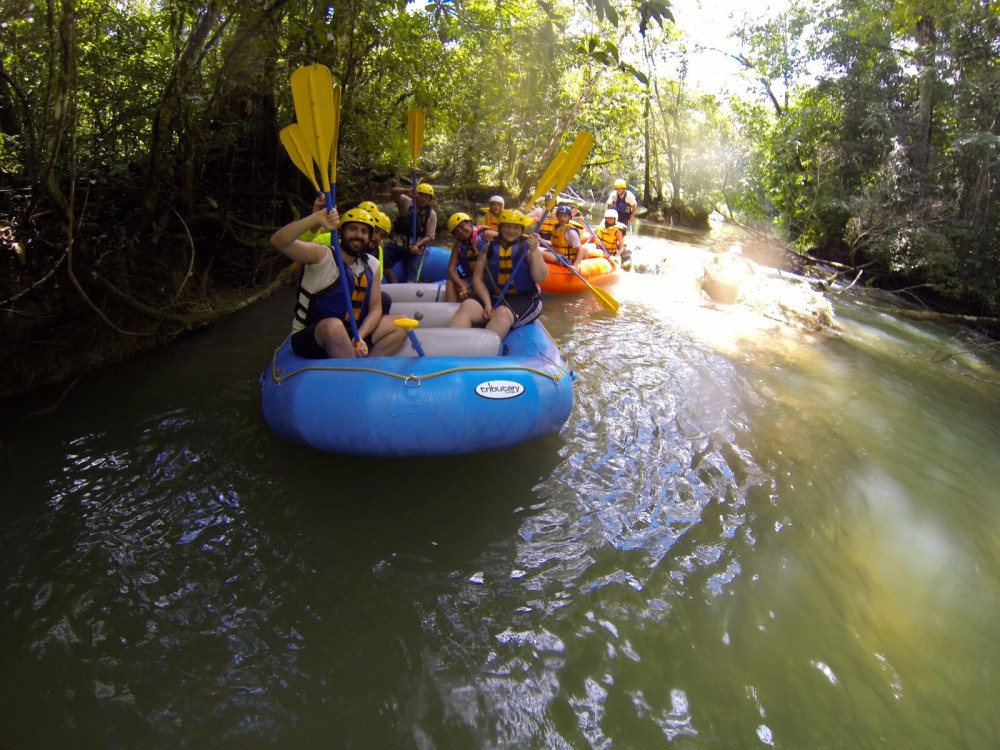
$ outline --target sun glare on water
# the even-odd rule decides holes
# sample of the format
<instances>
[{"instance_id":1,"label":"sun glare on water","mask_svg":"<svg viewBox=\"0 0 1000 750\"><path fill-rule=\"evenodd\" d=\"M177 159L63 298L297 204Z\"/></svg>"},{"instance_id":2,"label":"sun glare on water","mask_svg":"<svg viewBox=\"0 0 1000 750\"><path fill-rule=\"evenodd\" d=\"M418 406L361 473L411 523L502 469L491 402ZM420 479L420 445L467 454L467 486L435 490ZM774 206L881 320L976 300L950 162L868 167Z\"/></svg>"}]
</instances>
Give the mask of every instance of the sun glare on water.
<instances>
[{"instance_id":1,"label":"sun glare on water","mask_svg":"<svg viewBox=\"0 0 1000 750\"><path fill-rule=\"evenodd\" d=\"M623 275L617 286L628 299L644 305L727 356L750 356L759 351L791 358L805 345L810 345L814 333L834 327L832 308L823 295L813 290L804 279L764 268L742 257L740 246L734 244L724 253L647 237L632 238L633 261L639 272Z\"/></svg>"}]
</instances>

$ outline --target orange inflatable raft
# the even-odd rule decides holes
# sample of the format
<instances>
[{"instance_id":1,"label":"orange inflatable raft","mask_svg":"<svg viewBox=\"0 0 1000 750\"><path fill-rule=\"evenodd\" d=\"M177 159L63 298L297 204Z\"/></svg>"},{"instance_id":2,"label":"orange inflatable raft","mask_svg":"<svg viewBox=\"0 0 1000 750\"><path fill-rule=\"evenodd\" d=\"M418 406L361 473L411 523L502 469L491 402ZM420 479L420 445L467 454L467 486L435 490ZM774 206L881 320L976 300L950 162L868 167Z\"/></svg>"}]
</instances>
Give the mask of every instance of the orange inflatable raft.
<instances>
[{"instance_id":1,"label":"orange inflatable raft","mask_svg":"<svg viewBox=\"0 0 1000 750\"><path fill-rule=\"evenodd\" d=\"M620 269L620 260L616 257L608 258L601 250L584 245L583 250L588 252L588 257L581 261L579 272L591 285L602 286L608 284L617 279ZM540 285L544 292L559 294L570 294L582 292L587 289L586 284L565 265L548 263L548 276Z\"/></svg>"}]
</instances>

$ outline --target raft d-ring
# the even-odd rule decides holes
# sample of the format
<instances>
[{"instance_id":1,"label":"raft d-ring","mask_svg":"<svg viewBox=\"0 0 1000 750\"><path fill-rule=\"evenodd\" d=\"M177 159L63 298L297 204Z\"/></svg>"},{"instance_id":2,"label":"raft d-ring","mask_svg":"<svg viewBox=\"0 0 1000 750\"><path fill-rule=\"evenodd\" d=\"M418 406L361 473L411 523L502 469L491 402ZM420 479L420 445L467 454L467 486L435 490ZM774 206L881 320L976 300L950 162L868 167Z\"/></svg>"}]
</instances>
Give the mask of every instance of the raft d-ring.
<instances>
[{"instance_id":1,"label":"raft d-ring","mask_svg":"<svg viewBox=\"0 0 1000 750\"><path fill-rule=\"evenodd\" d=\"M404 387L420 387L421 382L418 376L410 374L406 377L404 381Z\"/></svg>"}]
</instances>

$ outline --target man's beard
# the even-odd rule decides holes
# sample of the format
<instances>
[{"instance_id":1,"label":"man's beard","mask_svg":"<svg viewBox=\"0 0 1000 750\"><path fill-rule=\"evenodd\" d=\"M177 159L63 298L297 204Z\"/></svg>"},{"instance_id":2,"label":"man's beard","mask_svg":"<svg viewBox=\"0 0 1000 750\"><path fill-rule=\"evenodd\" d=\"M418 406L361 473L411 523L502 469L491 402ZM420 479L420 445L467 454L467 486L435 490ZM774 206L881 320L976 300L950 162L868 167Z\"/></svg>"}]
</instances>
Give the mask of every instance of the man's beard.
<instances>
[{"instance_id":1,"label":"man's beard","mask_svg":"<svg viewBox=\"0 0 1000 750\"><path fill-rule=\"evenodd\" d=\"M368 241L363 238L357 237L347 240L343 240L341 244L343 250L357 258L368 248Z\"/></svg>"}]
</instances>

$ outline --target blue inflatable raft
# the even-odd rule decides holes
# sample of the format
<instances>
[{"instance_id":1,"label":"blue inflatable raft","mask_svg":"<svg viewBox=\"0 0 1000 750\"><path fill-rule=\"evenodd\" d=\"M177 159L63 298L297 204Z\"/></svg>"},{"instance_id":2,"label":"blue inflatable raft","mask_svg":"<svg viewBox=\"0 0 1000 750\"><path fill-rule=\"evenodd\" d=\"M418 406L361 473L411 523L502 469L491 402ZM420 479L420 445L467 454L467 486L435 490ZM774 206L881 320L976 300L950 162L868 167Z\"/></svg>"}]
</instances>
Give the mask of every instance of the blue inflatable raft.
<instances>
[{"instance_id":1,"label":"blue inflatable raft","mask_svg":"<svg viewBox=\"0 0 1000 750\"><path fill-rule=\"evenodd\" d=\"M293 355L288 339L277 348L270 365L261 377L263 415L270 428L280 437L325 451L370 456L427 456L460 454L506 448L559 430L572 410L574 374L544 326L537 321L511 331L502 342L496 334L482 329L451 329L445 328L458 304L433 301L443 296L443 284L397 284L384 287L393 297L392 314L414 318L422 324L414 331L426 356L418 356L408 340L397 356L347 360L341 359L307 360Z\"/></svg>"},{"instance_id":2,"label":"blue inflatable raft","mask_svg":"<svg viewBox=\"0 0 1000 750\"><path fill-rule=\"evenodd\" d=\"M429 244L422 259L418 264L418 275L417 282L437 282L447 279L447 269L451 254L451 248ZM397 279L405 282L406 270L403 261L399 260L391 267Z\"/></svg>"}]
</instances>

